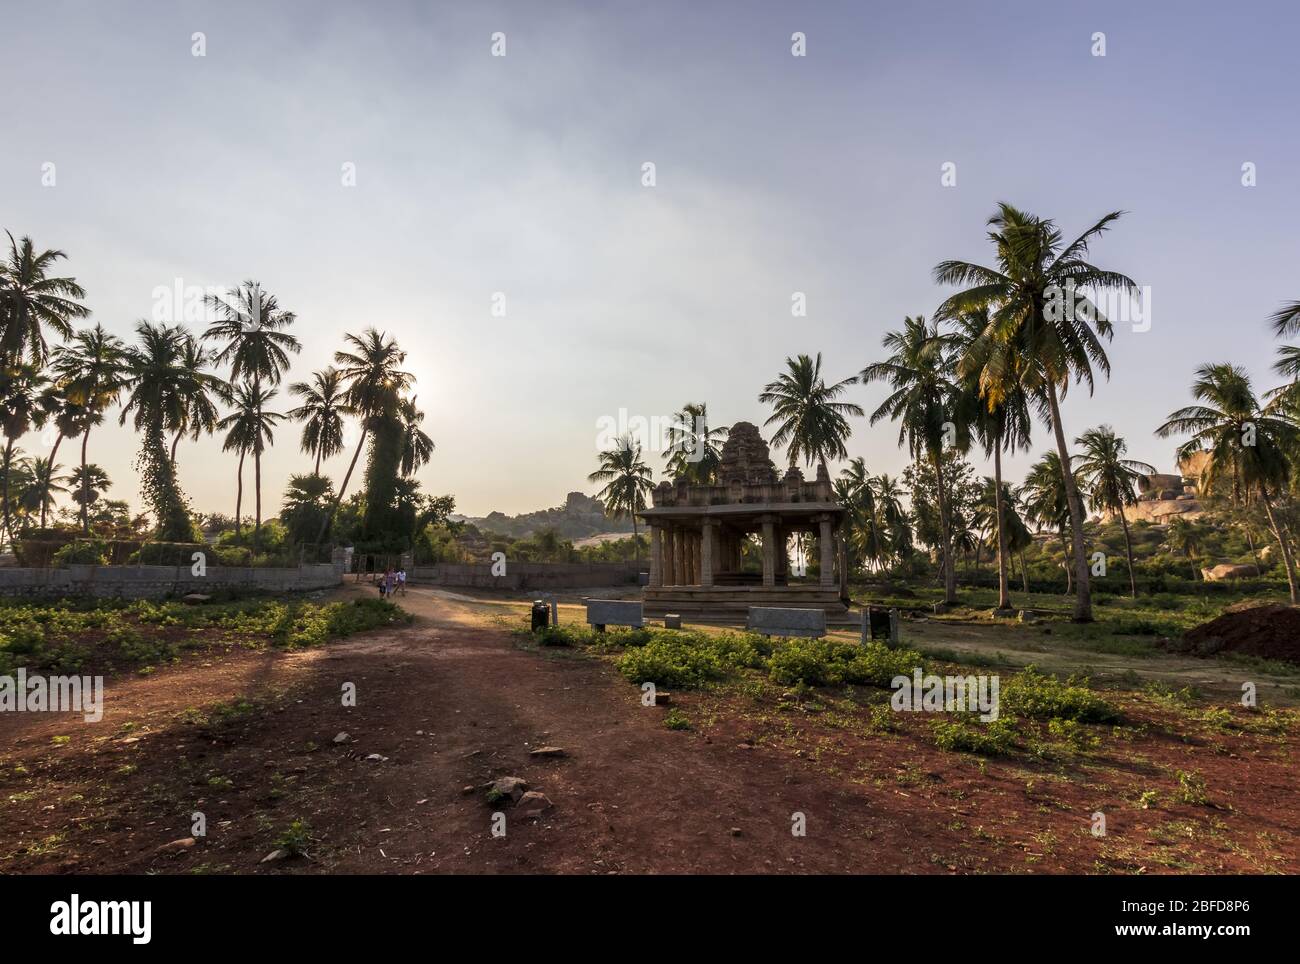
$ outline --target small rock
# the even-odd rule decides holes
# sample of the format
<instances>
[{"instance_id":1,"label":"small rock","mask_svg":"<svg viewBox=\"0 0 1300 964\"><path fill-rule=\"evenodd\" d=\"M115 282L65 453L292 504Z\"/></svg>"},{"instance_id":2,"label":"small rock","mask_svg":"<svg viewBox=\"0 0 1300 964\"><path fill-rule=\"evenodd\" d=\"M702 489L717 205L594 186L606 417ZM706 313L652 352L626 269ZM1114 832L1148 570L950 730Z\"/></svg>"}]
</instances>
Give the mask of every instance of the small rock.
<instances>
[{"instance_id":1,"label":"small rock","mask_svg":"<svg viewBox=\"0 0 1300 964\"><path fill-rule=\"evenodd\" d=\"M742 835L742 830L738 827L731 827L730 830L730 835L734 837L738 837Z\"/></svg>"},{"instance_id":2,"label":"small rock","mask_svg":"<svg viewBox=\"0 0 1300 964\"><path fill-rule=\"evenodd\" d=\"M196 605L206 603L211 601L211 596L198 593L191 593L182 597L183 602L190 605Z\"/></svg>"},{"instance_id":3,"label":"small rock","mask_svg":"<svg viewBox=\"0 0 1300 964\"><path fill-rule=\"evenodd\" d=\"M469 794L473 793L474 789L473 785L467 785L462 788L462 794Z\"/></svg>"},{"instance_id":4,"label":"small rock","mask_svg":"<svg viewBox=\"0 0 1300 964\"><path fill-rule=\"evenodd\" d=\"M388 758L377 753L373 753L366 756L365 759L372 762L385 762Z\"/></svg>"},{"instance_id":5,"label":"small rock","mask_svg":"<svg viewBox=\"0 0 1300 964\"><path fill-rule=\"evenodd\" d=\"M261 861L261 863L275 862L284 859L288 856L286 851L280 849L276 849L265 856Z\"/></svg>"},{"instance_id":6,"label":"small rock","mask_svg":"<svg viewBox=\"0 0 1300 964\"><path fill-rule=\"evenodd\" d=\"M175 840L160 846L156 851L160 854L176 854L185 852L192 848L196 845L196 839L192 836Z\"/></svg>"},{"instance_id":7,"label":"small rock","mask_svg":"<svg viewBox=\"0 0 1300 964\"><path fill-rule=\"evenodd\" d=\"M554 746L543 746L531 751L530 755L534 757L549 757L553 758L567 756L566 752L563 748Z\"/></svg>"},{"instance_id":8,"label":"small rock","mask_svg":"<svg viewBox=\"0 0 1300 964\"><path fill-rule=\"evenodd\" d=\"M505 776L497 779L484 787L500 796L508 796L517 801L522 797L528 786L527 782L521 778L513 776Z\"/></svg>"},{"instance_id":9,"label":"small rock","mask_svg":"<svg viewBox=\"0 0 1300 964\"><path fill-rule=\"evenodd\" d=\"M348 742L351 736L345 731L341 731L333 739L333 743L340 744Z\"/></svg>"},{"instance_id":10,"label":"small rock","mask_svg":"<svg viewBox=\"0 0 1300 964\"><path fill-rule=\"evenodd\" d=\"M524 817L535 817L552 808L553 804L545 794L537 791L528 791L519 798L516 805Z\"/></svg>"},{"instance_id":11,"label":"small rock","mask_svg":"<svg viewBox=\"0 0 1300 964\"><path fill-rule=\"evenodd\" d=\"M663 706L670 705L672 701L672 693L665 691L656 691L655 696L655 706Z\"/></svg>"}]
</instances>

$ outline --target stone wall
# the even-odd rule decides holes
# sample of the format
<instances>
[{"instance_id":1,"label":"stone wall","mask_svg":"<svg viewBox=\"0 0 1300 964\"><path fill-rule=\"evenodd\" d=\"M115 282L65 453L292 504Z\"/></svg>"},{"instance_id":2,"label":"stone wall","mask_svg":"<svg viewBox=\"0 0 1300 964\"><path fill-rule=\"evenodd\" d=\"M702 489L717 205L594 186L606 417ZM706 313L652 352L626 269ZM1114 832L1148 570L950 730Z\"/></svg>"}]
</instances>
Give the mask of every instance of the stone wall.
<instances>
[{"instance_id":1,"label":"stone wall","mask_svg":"<svg viewBox=\"0 0 1300 964\"><path fill-rule=\"evenodd\" d=\"M627 585L637 584L639 574L647 570L648 562L574 563L507 563L505 576L493 576L491 565L440 564L414 567L409 575L412 582L449 587L468 587L516 590L555 589Z\"/></svg>"},{"instance_id":2,"label":"stone wall","mask_svg":"<svg viewBox=\"0 0 1300 964\"><path fill-rule=\"evenodd\" d=\"M72 565L62 568L0 568L0 596L60 597L91 596L95 597L156 598L231 589L254 592L294 592L333 588L341 583L343 568L336 564L313 564L290 568L208 567L204 576L193 576L189 566L114 566Z\"/></svg>"}]
</instances>

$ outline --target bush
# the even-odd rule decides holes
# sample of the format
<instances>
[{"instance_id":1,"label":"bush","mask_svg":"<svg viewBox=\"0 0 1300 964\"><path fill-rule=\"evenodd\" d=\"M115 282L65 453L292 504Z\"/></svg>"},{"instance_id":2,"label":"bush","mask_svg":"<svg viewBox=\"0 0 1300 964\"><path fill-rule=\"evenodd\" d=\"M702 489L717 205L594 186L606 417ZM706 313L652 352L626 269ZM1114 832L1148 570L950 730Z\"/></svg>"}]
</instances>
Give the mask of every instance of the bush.
<instances>
[{"instance_id":1,"label":"bush","mask_svg":"<svg viewBox=\"0 0 1300 964\"><path fill-rule=\"evenodd\" d=\"M893 678L899 675L911 675L914 669L922 665L922 655L912 650L892 650L877 641L864 646L827 640L795 639L787 642L776 649L768 662L770 678L786 686L801 682L813 686L853 684L889 687Z\"/></svg>"},{"instance_id":2,"label":"bush","mask_svg":"<svg viewBox=\"0 0 1300 964\"><path fill-rule=\"evenodd\" d=\"M966 723L956 720L936 720L932 722L932 734L936 745L940 750L967 752L990 756L1007 755L1013 751L1016 741L1014 721L1004 716L985 724Z\"/></svg>"},{"instance_id":3,"label":"bush","mask_svg":"<svg viewBox=\"0 0 1300 964\"><path fill-rule=\"evenodd\" d=\"M107 565L106 547L102 541L97 541L69 543L57 550L52 557L53 564L60 567L77 564L94 565Z\"/></svg>"},{"instance_id":4,"label":"bush","mask_svg":"<svg viewBox=\"0 0 1300 964\"><path fill-rule=\"evenodd\" d=\"M1063 683L1055 677L1039 673L1030 665L1001 687L1000 702L1004 712L1035 719L1067 719L1085 723L1116 723L1121 721L1121 716L1109 703L1085 687L1071 682Z\"/></svg>"}]
</instances>

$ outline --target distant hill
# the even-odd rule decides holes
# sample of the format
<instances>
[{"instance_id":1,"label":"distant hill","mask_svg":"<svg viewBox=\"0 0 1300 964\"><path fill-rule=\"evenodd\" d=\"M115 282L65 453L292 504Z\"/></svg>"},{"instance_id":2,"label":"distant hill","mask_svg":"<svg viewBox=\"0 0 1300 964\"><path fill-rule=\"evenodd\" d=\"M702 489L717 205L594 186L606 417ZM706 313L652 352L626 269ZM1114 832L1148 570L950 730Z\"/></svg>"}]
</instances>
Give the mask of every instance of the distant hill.
<instances>
[{"instance_id":1,"label":"distant hill","mask_svg":"<svg viewBox=\"0 0 1300 964\"><path fill-rule=\"evenodd\" d=\"M484 517L463 517L481 530L522 539L539 530L552 528L564 539L576 540L605 533L632 533L631 518L615 519L607 515L601 501L580 492L570 492L561 506L513 516L495 511Z\"/></svg>"}]
</instances>

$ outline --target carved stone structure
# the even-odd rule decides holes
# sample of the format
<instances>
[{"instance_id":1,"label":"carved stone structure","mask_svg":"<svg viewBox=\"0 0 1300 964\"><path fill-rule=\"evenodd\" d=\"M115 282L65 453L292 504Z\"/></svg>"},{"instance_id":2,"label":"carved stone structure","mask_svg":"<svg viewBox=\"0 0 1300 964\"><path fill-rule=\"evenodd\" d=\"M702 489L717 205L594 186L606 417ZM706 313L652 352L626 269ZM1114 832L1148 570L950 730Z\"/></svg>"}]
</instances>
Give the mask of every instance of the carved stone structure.
<instances>
[{"instance_id":1,"label":"carved stone structure","mask_svg":"<svg viewBox=\"0 0 1300 964\"><path fill-rule=\"evenodd\" d=\"M653 505L639 514L650 529L651 553L650 583L644 591L644 615L658 619L670 612L701 618L741 618L751 606L823 609L830 616L846 615L846 594L838 547L843 508L836 503L826 467L820 466L816 480L808 483L796 467L779 477L762 436L753 424L741 421L732 427L721 454L717 485L662 482L653 492ZM800 581L792 572L788 550L789 538L800 532L816 536L820 553L819 578ZM761 568L745 570L742 547L755 535L761 539Z\"/></svg>"}]
</instances>

